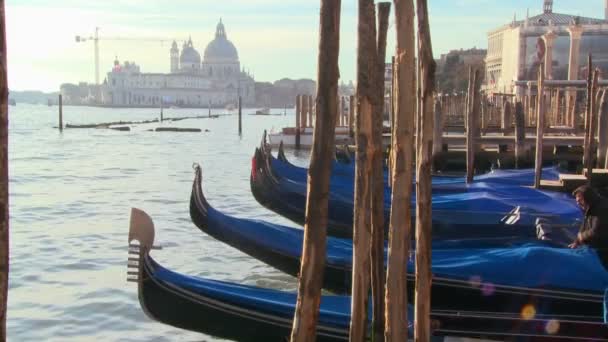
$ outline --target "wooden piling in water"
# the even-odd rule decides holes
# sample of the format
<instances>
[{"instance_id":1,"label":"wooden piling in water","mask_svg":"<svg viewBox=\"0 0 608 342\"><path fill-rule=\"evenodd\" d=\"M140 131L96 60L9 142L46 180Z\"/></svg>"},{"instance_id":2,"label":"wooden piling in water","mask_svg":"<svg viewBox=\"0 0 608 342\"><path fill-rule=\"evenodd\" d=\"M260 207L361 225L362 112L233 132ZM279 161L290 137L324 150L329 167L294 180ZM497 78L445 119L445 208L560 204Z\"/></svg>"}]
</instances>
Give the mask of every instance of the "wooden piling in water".
<instances>
[{"instance_id":1,"label":"wooden piling in water","mask_svg":"<svg viewBox=\"0 0 608 342\"><path fill-rule=\"evenodd\" d=\"M301 262L297 302L293 321L291 337L291 342L313 342L316 338L316 326L318 318L326 254L326 241L328 198L330 177L334 157L335 129L339 74L338 65L340 28L340 0L321 0L320 17L319 50L318 54L316 111L314 127L313 143L308 174L306 209L303 248Z\"/></svg>"},{"instance_id":2,"label":"wooden piling in water","mask_svg":"<svg viewBox=\"0 0 608 342\"><path fill-rule=\"evenodd\" d=\"M525 121L523 105L521 102L517 102L515 108L515 164L517 169L523 167L525 155Z\"/></svg>"},{"instance_id":3,"label":"wooden piling in water","mask_svg":"<svg viewBox=\"0 0 608 342\"><path fill-rule=\"evenodd\" d=\"M61 132L63 129L63 119L62 100L62 94L59 94L58 99L58 107L59 121L59 125L58 127Z\"/></svg>"},{"instance_id":4,"label":"wooden piling in water","mask_svg":"<svg viewBox=\"0 0 608 342\"><path fill-rule=\"evenodd\" d=\"M161 99L160 110L160 121L162 124L163 120L163 104Z\"/></svg>"},{"instance_id":5,"label":"wooden piling in water","mask_svg":"<svg viewBox=\"0 0 608 342\"><path fill-rule=\"evenodd\" d=\"M431 299L431 265L432 207L431 200L432 180L431 176L432 158L434 109L433 102L435 87L435 74L436 66L433 55L427 1L423 0L416 0L418 31L418 92L417 149L416 160L417 166L416 181L416 267L414 337L414 341L430 341L431 337L430 321Z\"/></svg>"},{"instance_id":6,"label":"wooden piling in water","mask_svg":"<svg viewBox=\"0 0 608 342\"><path fill-rule=\"evenodd\" d=\"M298 95L297 94L296 99L295 128L295 150L299 150L301 146L300 137L300 118L302 114L303 95Z\"/></svg>"},{"instance_id":7,"label":"wooden piling in water","mask_svg":"<svg viewBox=\"0 0 608 342\"><path fill-rule=\"evenodd\" d=\"M511 134L512 123L511 108L511 103L506 100L502 102L501 113L501 129L503 133L503 136ZM499 152L505 152L507 149L507 145L499 145Z\"/></svg>"},{"instance_id":8,"label":"wooden piling in water","mask_svg":"<svg viewBox=\"0 0 608 342\"><path fill-rule=\"evenodd\" d=\"M502 105L501 112L501 128L503 131L503 133L508 133L507 131L511 129L512 127L511 104L507 101L504 101Z\"/></svg>"},{"instance_id":9,"label":"wooden piling in water","mask_svg":"<svg viewBox=\"0 0 608 342\"><path fill-rule=\"evenodd\" d=\"M444 126L443 113L441 109L441 104L439 99L434 100L434 118L433 141L433 149L432 153L433 159L440 153L443 151L443 134Z\"/></svg>"},{"instance_id":10,"label":"wooden piling in water","mask_svg":"<svg viewBox=\"0 0 608 342\"><path fill-rule=\"evenodd\" d=\"M5 0L0 0L0 203L0 208L1 212L0 219L0 341L6 341L6 321L8 290L9 268L9 186L8 135L8 90L7 67L6 29L5 8Z\"/></svg>"},{"instance_id":11,"label":"wooden piling in water","mask_svg":"<svg viewBox=\"0 0 608 342\"><path fill-rule=\"evenodd\" d=\"M350 97L349 95L349 114L348 121L349 131L349 135L352 139L354 136L354 131L355 111L355 96L351 95Z\"/></svg>"},{"instance_id":12,"label":"wooden piling in water","mask_svg":"<svg viewBox=\"0 0 608 342\"><path fill-rule=\"evenodd\" d=\"M539 69L537 88L538 92L537 99L537 117L536 146L535 169L535 176L534 187L539 190L542 177L542 162L543 140L545 125L545 104L544 91L545 69L545 65L541 62Z\"/></svg>"},{"instance_id":13,"label":"wooden piling in water","mask_svg":"<svg viewBox=\"0 0 608 342\"><path fill-rule=\"evenodd\" d=\"M382 342L384 338L384 294L385 290L384 253L385 230L384 203L384 190L383 161L384 157L383 148L383 138L384 94L385 89L384 82L387 35L391 2L379 2L377 6L377 36L376 40L377 52L375 60L376 66L374 78L376 94L373 106L372 119L372 134L369 148L372 152L371 197L372 230L371 235L371 269L372 309L372 337L374 341Z\"/></svg>"},{"instance_id":14,"label":"wooden piling in water","mask_svg":"<svg viewBox=\"0 0 608 342\"><path fill-rule=\"evenodd\" d=\"M608 165L606 165L606 159L608 147L608 104L607 89L603 90L598 111L598 137L597 160L597 168L608 168Z\"/></svg>"},{"instance_id":15,"label":"wooden piling in water","mask_svg":"<svg viewBox=\"0 0 608 342\"><path fill-rule=\"evenodd\" d=\"M596 91L598 86L599 70L595 69L593 73L588 95L588 106L586 115L587 127L584 151L584 161L585 169L588 170L587 175L588 181L591 182L592 178L593 162L592 151L595 144L595 128L597 124L596 113ZM591 56L589 60L591 61ZM590 62L589 66L591 66Z\"/></svg>"},{"instance_id":16,"label":"wooden piling in water","mask_svg":"<svg viewBox=\"0 0 608 342\"><path fill-rule=\"evenodd\" d=\"M466 132L467 136L466 137L466 154L467 158L466 169L466 182L470 184L473 180L475 167L476 141L478 134L477 118L478 116L478 107L477 103L479 100L478 94L479 70L474 70L470 67L469 76L469 93L467 103Z\"/></svg>"},{"instance_id":17,"label":"wooden piling in water","mask_svg":"<svg viewBox=\"0 0 608 342\"><path fill-rule=\"evenodd\" d=\"M313 127L314 125L314 114L315 110L314 99L312 95L307 95L308 106L308 123L309 123L308 127Z\"/></svg>"},{"instance_id":18,"label":"wooden piling in water","mask_svg":"<svg viewBox=\"0 0 608 342\"><path fill-rule=\"evenodd\" d=\"M385 341L390 342L403 341L408 334L407 298L407 265L409 257L409 249L411 237L411 205L413 173L412 168L414 156L414 133L413 128L416 115L416 93L414 7L412 0L394 0L395 29L396 33L396 52L393 64L394 68L394 107L394 120L392 133L393 137L391 151L391 180L392 196L389 227L385 308Z\"/></svg>"},{"instance_id":19,"label":"wooden piling in water","mask_svg":"<svg viewBox=\"0 0 608 342\"><path fill-rule=\"evenodd\" d=\"M308 95L303 95L302 98L301 113L300 120L300 124L299 124L301 128L306 128L307 126L307 119L309 115L310 105Z\"/></svg>"},{"instance_id":20,"label":"wooden piling in water","mask_svg":"<svg viewBox=\"0 0 608 342\"><path fill-rule=\"evenodd\" d=\"M372 171L373 155L371 150L373 105L377 97L375 92L376 83L374 79L377 71L377 55L374 0L358 0L357 86L356 147L357 145L356 156L354 202L353 248L352 295L350 331L350 341L356 342L364 341L366 337L368 310L368 302L370 285L371 223L370 217L371 201L371 187L370 176Z\"/></svg>"},{"instance_id":21,"label":"wooden piling in water","mask_svg":"<svg viewBox=\"0 0 608 342\"><path fill-rule=\"evenodd\" d=\"M338 109L337 113L336 127L339 127L343 125L343 117L342 113L344 109L344 106L343 99L340 95L338 98Z\"/></svg>"},{"instance_id":22,"label":"wooden piling in water","mask_svg":"<svg viewBox=\"0 0 608 342\"><path fill-rule=\"evenodd\" d=\"M238 98L238 130L239 136L242 135L242 99L240 95Z\"/></svg>"}]
</instances>

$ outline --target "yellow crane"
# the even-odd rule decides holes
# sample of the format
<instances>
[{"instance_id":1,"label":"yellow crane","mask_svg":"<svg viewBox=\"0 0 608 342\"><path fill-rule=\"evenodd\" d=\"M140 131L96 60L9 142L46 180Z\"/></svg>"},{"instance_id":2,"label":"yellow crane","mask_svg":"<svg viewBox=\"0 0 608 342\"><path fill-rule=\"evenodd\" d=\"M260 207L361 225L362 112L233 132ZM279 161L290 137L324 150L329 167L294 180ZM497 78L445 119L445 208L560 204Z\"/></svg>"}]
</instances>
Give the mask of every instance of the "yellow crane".
<instances>
[{"instance_id":1,"label":"yellow crane","mask_svg":"<svg viewBox=\"0 0 608 342\"><path fill-rule=\"evenodd\" d=\"M100 90L99 89L100 82L99 69L99 40L112 41L136 41L155 42L159 42L162 44L166 42L176 41L178 40L167 38L145 37L99 37L99 27L95 27L95 33L91 36L86 36L76 35L74 40L78 43L92 41L94 42L95 73L95 81L96 89ZM99 99L98 94L96 94L96 99Z\"/></svg>"}]
</instances>

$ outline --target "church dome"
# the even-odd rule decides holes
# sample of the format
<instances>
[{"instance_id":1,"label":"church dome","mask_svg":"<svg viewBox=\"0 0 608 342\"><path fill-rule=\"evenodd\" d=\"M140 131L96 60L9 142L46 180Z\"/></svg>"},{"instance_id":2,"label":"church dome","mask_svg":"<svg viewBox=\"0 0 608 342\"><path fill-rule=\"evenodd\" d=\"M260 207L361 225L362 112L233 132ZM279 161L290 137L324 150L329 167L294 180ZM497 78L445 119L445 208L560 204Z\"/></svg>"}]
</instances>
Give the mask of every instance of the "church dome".
<instances>
[{"instance_id":1,"label":"church dome","mask_svg":"<svg viewBox=\"0 0 608 342\"><path fill-rule=\"evenodd\" d=\"M220 20L216 29L215 39L208 44L205 50L204 57L204 61L216 60L220 60L234 62L238 62L238 52L233 43L228 40L226 34L224 26L220 18Z\"/></svg>"},{"instance_id":2,"label":"church dome","mask_svg":"<svg viewBox=\"0 0 608 342\"><path fill-rule=\"evenodd\" d=\"M191 39L189 39L188 42L184 43L180 56L180 63L181 65L185 65L200 64L201 62L201 57L199 53L195 48L194 50L193 44Z\"/></svg>"}]
</instances>

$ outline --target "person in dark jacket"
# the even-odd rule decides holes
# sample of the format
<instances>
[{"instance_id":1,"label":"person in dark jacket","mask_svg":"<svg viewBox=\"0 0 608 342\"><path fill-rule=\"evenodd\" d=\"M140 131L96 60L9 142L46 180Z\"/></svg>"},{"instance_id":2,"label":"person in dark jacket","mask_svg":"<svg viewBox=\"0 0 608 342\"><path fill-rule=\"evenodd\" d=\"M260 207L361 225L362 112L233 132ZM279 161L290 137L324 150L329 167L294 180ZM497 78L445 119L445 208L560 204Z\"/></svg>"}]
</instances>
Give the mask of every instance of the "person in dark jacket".
<instances>
[{"instance_id":1,"label":"person in dark jacket","mask_svg":"<svg viewBox=\"0 0 608 342\"><path fill-rule=\"evenodd\" d=\"M597 250L602 260L608 260L608 200L600 196L595 189L587 185L583 185L576 189L573 193L575 197L577 204L581 207L585 214L584 220L577 235L577 238L568 246L571 248L576 248L580 246L586 245Z\"/></svg>"}]
</instances>

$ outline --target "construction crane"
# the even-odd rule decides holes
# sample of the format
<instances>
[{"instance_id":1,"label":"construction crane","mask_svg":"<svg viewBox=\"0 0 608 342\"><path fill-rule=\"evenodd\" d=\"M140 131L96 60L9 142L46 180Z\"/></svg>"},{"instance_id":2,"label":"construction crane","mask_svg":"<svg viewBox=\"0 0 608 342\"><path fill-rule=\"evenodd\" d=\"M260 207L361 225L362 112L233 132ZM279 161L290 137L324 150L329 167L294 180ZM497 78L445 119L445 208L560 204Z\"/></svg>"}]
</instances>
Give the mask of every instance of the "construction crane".
<instances>
[{"instance_id":1,"label":"construction crane","mask_svg":"<svg viewBox=\"0 0 608 342\"><path fill-rule=\"evenodd\" d=\"M110 41L138 41L159 42L162 44L166 42L175 41L177 40L173 39L167 38L143 37L99 37L99 27L95 27L95 31L93 36L84 36L76 35L75 40L77 43L91 41L91 39L94 43L95 72L95 84L97 89L99 89L100 82L99 69L99 40Z\"/></svg>"}]
</instances>

